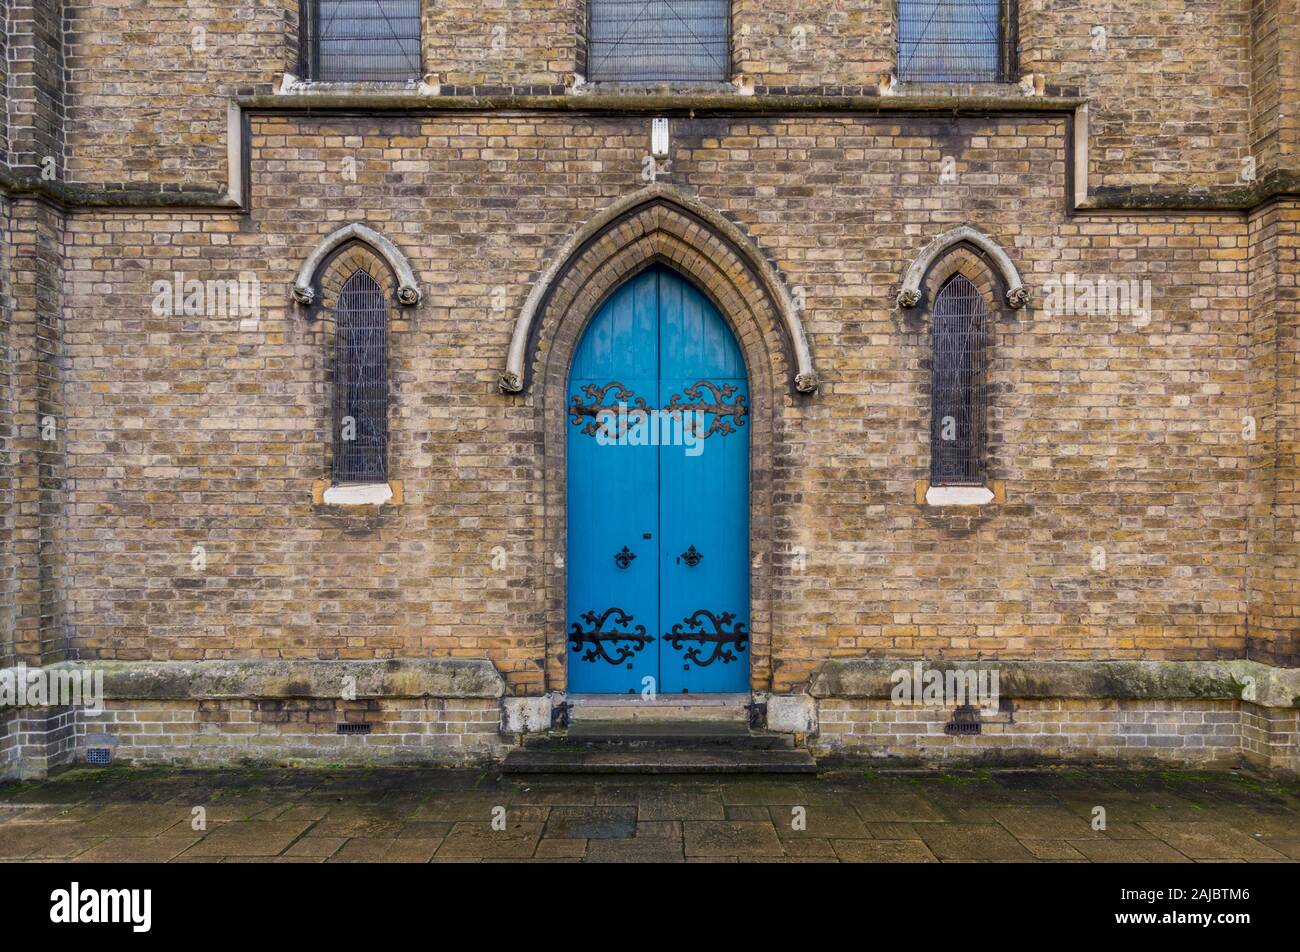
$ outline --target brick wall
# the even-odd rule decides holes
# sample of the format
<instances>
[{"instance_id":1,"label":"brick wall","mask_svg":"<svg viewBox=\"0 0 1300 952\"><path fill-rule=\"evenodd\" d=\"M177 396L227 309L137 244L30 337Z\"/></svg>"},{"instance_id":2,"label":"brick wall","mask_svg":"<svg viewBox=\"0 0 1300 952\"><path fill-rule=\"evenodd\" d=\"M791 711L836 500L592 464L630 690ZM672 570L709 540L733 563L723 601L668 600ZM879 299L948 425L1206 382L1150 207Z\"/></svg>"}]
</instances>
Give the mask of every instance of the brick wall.
<instances>
[{"instance_id":1,"label":"brick wall","mask_svg":"<svg viewBox=\"0 0 1300 952\"><path fill-rule=\"evenodd\" d=\"M500 0L453 0L423 5L423 32L424 70L449 87L553 86L562 87L580 62L578 52L586 27L586 5L578 0L553 0L524 4Z\"/></svg>"},{"instance_id":2,"label":"brick wall","mask_svg":"<svg viewBox=\"0 0 1300 952\"><path fill-rule=\"evenodd\" d=\"M46 0L13 0L7 6L7 88L9 164L14 167L24 167L29 171L51 168L58 174L63 170L64 144L62 118L64 103L62 33L59 6Z\"/></svg>"},{"instance_id":3,"label":"brick wall","mask_svg":"<svg viewBox=\"0 0 1300 952\"><path fill-rule=\"evenodd\" d=\"M1170 1L1138 7L1116 0L1092 0L1084 6L1062 0L1022 0L1019 20L1022 72L1044 76L1048 91L1075 92L1092 98L1094 185L1187 187L1240 184L1241 161L1271 128L1258 111L1252 126L1251 88L1269 86L1252 61L1252 37L1258 38L1262 61L1272 62L1267 14L1251 17L1251 0ZM66 7L68 177L75 182L218 186L224 179L225 98L238 92L268 91L283 70L296 68L297 4L291 0L251 0L221 14L192 0L68 0ZM834 91L872 89L896 63L895 5L882 0L859 6L824 0L792 10L775 10L750 0L733 4L733 65L762 88ZM458 2L425 5L423 68L457 89L561 85L583 66L584 5L578 0L550 0L530 5ZM1294 30L1284 36L1279 68L1293 95L1300 93L1296 69L1284 51L1297 48ZM1107 29L1107 48L1094 52L1093 26ZM147 42L149 57L129 53ZM204 29L200 49L193 30Z\"/></svg>"},{"instance_id":4,"label":"brick wall","mask_svg":"<svg viewBox=\"0 0 1300 952\"><path fill-rule=\"evenodd\" d=\"M8 54L9 4L0 5L0 166L9 164L8 105L9 101L8 86Z\"/></svg>"},{"instance_id":5,"label":"brick wall","mask_svg":"<svg viewBox=\"0 0 1300 952\"><path fill-rule=\"evenodd\" d=\"M19 568L16 547L16 483L17 479L15 445L17 430L15 419L16 379L12 353L13 313L12 309L10 251L10 201L0 195L0 668L12 664L14 660L14 634L16 627Z\"/></svg>"},{"instance_id":6,"label":"brick wall","mask_svg":"<svg viewBox=\"0 0 1300 952\"><path fill-rule=\"evenodd\" d=\"M3 708L0 712L0 780L6 780L19 776L19 738L17 730L18 714L16 710Z\"/></svg>"},{"instance_id":7,"label":"brick wall","mask_svg":"<svg viewBox=\"0 0 1300 952\"><path fill-rule=\"evenodd\" d=\"M1252 761L1294 773L1300 773L1300 711L1260 707L1250 704L1242 704L1241 740L1243 749Z\"/></svg>"},{"instance_id":8,"label":"brick wall","mask_svg":"<svg viewBox=\"0 0 1300 952\"><path fill-rule=\"evenodd\" d=\"M294 0L248 0L235 5L202 3L197 0L64 0L65 20L68 179L75 183L140 184L218 188L226 181L226 114L228 98L239 92L269 91L276 76L293 67L296 58L297 4Z\"/></svg>"},{"instance_id":9,"label":"brick wall","mask_svg":"<svg viewBox=\"0 0 1300 952\"><path fill-rule=\"evenodd\" d=\"M1051 700L1017 701L1012 723L984 722L978 735L951 736L943 733L952 711L940 708L895 706L887 700L829 699L820 702L820 735L814 742L815 750L831 754L867 754L873 757L923 759L928 762L959 761L1008 762L1081 758L1114 761L1159 761L1196 764L1228 764L1239 759L1242 745L1243 721L1240 702L1215 701L1193 702L1102 700Z\"/></svg>"},{"instance_id":10,"label":"brick wall","mask_svg":"<svg viewBox=\"0 0 1300 952\"><path fill-rule=\"evenodd\" d=\"M816 0L789 6L773 5L754 0L735 0L732 5L734 71L749 75L757 85L772 87L877 87L881 74L892 71L897 57L896 4L890 0L872 0L862 3L846 3L841 0Z\"/></svg>"},{"instance_id":11,"label":"brick wall","mask_svg":"<svg viewBox=\"0 0 1300 952\"><path fill-rule=\"evenodd\" d=\"M1297 316L1300 312L1300 204L1276 204L1251 217L1251 249L1252 377L1250 414L1257 420L1258 438L1252 446L1252 583L1249 656L1283 666L1300 663L1300 640L1296 636L1300 615L1295 596L1300 575L1300 556L1296 556L1300 535L1300 468L1297 448L1300 437L1300 393L1296 379L1300 369L1300 341L1297 337Z\"/></svg>"},{"instance_id":12,"label":"brick wall","mask_svg":"<svg viewBox=\"0 0 1300 952\"><path fill-rule=\"evenodd\" d=\"M12 527L9 548L15 565L13 641L15 655L30 664L58 660L67 646L64 619L65 518L64 465L67 425L64 403L64 365L62 295L63 215L42 202L21 200L13 202L9 215L8 246L10 307L8 327L11 380L9 447L9 483L15 504L6 520Z\"/></svg>"},{"instance_id":13,"label":"brick wall","mask_svg":"<svg viewBox=\"0 0 1300 952\"><path fill-rule=\"evenodd\" d=\"M517 312L560 246L610 203L643 187L648 116L446 112L373 118L257 115L251 119L250 214L57 208L25 196L3 200L0 369L0 656L50 662L69 650L90 659L489 657L519 694L564 686L545 677L550 567L537 396L503 397L495 387ZM1287 199L1253 212L1066 215L1068 126L1060 115L833 114L674 117L671 161L659 177L735 223L799 298L823 387L813 398L773 390L771 531L755 543L775 579L768 603L753 606L768 631L755 688L796 691L826 657L1251 658L1297 665L1297 279L1300 275L1300 203ZM268 90L296 57L297 3L254 0L220 11L183 0L27 2L7 6L9 155L35 169L45 155L68 156L63 178L82 184L214 187L225 181L227 97ZM1264 170L1289 167L1300 139L1284 104L1300 94L1295 0L1125 4L1025 0L1021 5L1022 69L1046 77L1046 89L1090 98L1092 184L1193 190L1239 184L1242 158L1254 151ZM362 515L313 504L312 485L328 474L328 377L323 335L288 298L300 262L326 233L353 220L375 227L410 257L425 298L392 323L392 475L403 482L403 503ZM1005 484L1005 502L973 512L918 507L913 488L928 475L929 332L923 308L902 314L892 304L903 272L931 237L962 222L975 224L1006 249L1036 297L1025 310L996 309L990 361L989 476ZM791 13L736 0L735 63L766 93L870 89L894 61L893 5L820 2ZM459 91L562 84L582 63L581 2L426 5L425 68ZM262 307L250 325L229 314L155 315L153 283L255 278ZM1065 276L1149 281L1154 314L1048 313L1044 288ZM263 708L218 708L234 724L272 724Z\"/></svg>"},{"instance_id":14,"label":"brick wall","mask_svg":"<svg viewBox=\"0 0 1300 952\"><path fill-rule=\"evenodd\" d=\"M1090 182L1095 186L1219 186L1240 184L1240 162L1250 151L1251 0L1204 0L1134 4L1119 0L1080 4L1072 0L1021 0L1021 72L1043 74L1048 88L1076 92L1092 101ZM1095 26L1105 29L1104 49L1096 49Z\"/></svg>"},{"instance_id":15,"label":"brick wall","mask_svg":"<svg viewBox=\"0 0 1300 952\"><path fill-rule=\"evenodd\" d=\"M66 288L73 570L67 587L75 642L89 657L380 657L437 653L491 658L518 691L541 687L539 436L526 399L500 397L494 387L516 312L558 245L616 197L639 188L647 119L471 115L383 120L259 118L253 122L251 217L159 213L79 215L68 223ZM1064 219L1064 123L1055 119L806 118L676 119L670 180L740 225L807 302L804 319L826 385L810 400L777 393L774 690L796 687L825 656L1001 653L1008 656L1203 658L1239 656L1245 639L1249 449L1240 432L1248 401L1247 227L1231 214ZM971 220L1006 247L1033 288L1064 272L1151 281L1155 317L1143 328L1126 316L1046 315L1040 302L997 319L993 354L990 476L1007 481L1007 504L960 516L915 506L912 486L928 473L927 330L921 315L900 316L891 303L904 269L931 236ZM318 238L348 220L367 221L410 256L427 298L394 327L392 476L405 482L405 505L362 518L311 509L311 482L326 475L327 390L318 335L288 303L287 283ZM152 316L150 284L179 272L202 279L252 274L262 282L260 323L251 333L222 318ZM207 572L191 571L193 545L207 546ZM939 184L943 156L952 155L958 181ZM1090 570L1094 547L1107 549L1107 571ZM504 570L492 568L494 546L508 553ZM343 175L346 156L357 158L356 181ZM807 552L802 573L789 560L798 546Z\"/></svg>"},{"instance_id":16,"label":"brick wall","mask_svg":"<svg viewBox=\"0 0 1300 952\"><path fill-rule=\"evenodd\" d=\"M84 714L77 720L78 749L83 757L87 734L108 733L115 739L114 759L125 763L213 764L294 760L378 763L469 763L500 755L506 748L498 732L500 717L497 699L443 699L431 698L345 702L332 700L222 701L146 701L110 702L99 716ZM370 735L339 735L336 728L339 723L370 723Z\"/></svg>"},{"instance_id":17,"label":"brick wall","mask_svg":"<svg viewBox=\"0 0 1300 952\"><path fill-rule=\"evenodd\" d=\"M0 708L0 780L44 777L51 767L70 762L75 755L78 711L70 707Z\"/></svg>"},{"instance_id":18,"label":"brick wall","mask_svg":"<svg viewBox=\"0 0 1300 952\"><path fill-rule=\"evenodd\" d=\"M1282 43L1282 34L1279 30L1279 17L1287 0L1256 0L1250 6L1251 22L1252 71L1251 80L1251 153L1255 156L1260 174L1265 174L1279 166L1279 127L1282 116L1280 101L1282 82L1279 60Z\"/></svg>"}]
</instances>

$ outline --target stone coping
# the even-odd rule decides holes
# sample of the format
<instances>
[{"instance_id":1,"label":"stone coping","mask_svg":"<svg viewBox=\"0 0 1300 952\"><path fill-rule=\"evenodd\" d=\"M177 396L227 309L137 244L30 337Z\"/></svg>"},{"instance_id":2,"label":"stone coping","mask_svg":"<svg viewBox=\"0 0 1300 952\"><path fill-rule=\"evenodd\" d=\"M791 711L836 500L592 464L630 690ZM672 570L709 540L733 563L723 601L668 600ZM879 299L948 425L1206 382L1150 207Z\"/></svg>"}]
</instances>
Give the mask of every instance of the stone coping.
<instances>
[{"instance_id":1,"label":"stone coping","mask_svg":"<svg viewBox=\"0 0 1300 952\"><path fill-rule=\"evenodd\" d=\"M348 699L387 698L501 698L506 692L505 680L487 659L426 658L378 660L282 660L118 661L61 662L46 669L104 672L104 700L138 699L143 700L185 699L194 700L300 698L342 698L346 687Z\"/></svg>"},{"instance_id":2,"label":"stone coping","mask_svg":"<svg viewBox=\"0 0 1300 952\"><path fill-rule=\"evenodd\" d=\"M998 671L999 694L1012 698L1207 699L1244 700L1264 707L1287 708L1300 707L1300 668L1281 668L1243 659L1223 661L1035 661L987 659L933 660L919 660L924 671ZM918 659L859 658L826 661L810 680L809 693L816 698L866 697L889 698L896 682L890 676L901 669L911 672Z\"/></svg>"}]
</instances>

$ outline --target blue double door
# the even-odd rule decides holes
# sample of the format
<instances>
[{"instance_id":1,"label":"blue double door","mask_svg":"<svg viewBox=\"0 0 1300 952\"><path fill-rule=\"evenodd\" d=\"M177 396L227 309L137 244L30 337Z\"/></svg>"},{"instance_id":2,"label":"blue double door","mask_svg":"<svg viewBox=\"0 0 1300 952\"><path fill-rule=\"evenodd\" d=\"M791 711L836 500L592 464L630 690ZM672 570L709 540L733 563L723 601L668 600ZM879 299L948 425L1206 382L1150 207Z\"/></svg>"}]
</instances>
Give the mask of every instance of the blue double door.
<instances>
[{"instance_id":1,"label":"blue double door","mask_svg":"<svg viewBox=\"0 0 1300 952\"><path fill-rule=\"evenodd\" d=\"M581 693L688 693L743 692L749 689L748 463L750 422L747 377L741 352L723 317L703 294L673 271L657 266L637 275L612 294L587 326L571 368L567 408L568 580L567 603L569 691Z\"/></svg>"}]
</instances>

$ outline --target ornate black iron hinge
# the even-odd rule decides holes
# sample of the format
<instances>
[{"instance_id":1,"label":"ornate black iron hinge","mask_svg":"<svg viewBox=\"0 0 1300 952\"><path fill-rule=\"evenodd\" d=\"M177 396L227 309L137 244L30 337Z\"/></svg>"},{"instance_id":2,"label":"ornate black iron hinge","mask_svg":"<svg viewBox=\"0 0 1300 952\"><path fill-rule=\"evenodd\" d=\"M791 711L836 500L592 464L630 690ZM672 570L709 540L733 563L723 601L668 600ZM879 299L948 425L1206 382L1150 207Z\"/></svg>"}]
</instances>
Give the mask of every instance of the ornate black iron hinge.
<instances>
[{"instance_id":1,"label":"ornate black iron hinge","mask_svg":"<svg viewBox=\"0 0 1300 952\"><path fill-rule=\"evenodd\" d=\"M674 650L682 650L683 641L695 641L700 643L700 647L685 649L684 658L702 668L720 660L723 664L736 661L738 657L736 653L744 650L748 646L749 636L747 625L736 621L734 613L724 612L717 616L706 610L701 609L694 612L681 623L674 625L671 631L662 636L673 645ZM712 652L706 660L701 658L702 651L709 644L713 645ZM703 630L706 622L712 626L712 631ZM700 630L683 631L683 624L688 628ZM683 668L689 670L689 662Z\"/></svg>"},{"instance_id":2,"label":"ornate black iron hinge","mask_svg":"<svg viewBox=\"0 0 1300 952\"><path fill-rule=\"evenodd\" d=\"M633 391L616 381L602 385L589 383L580 389L589 402L584 402L581 396L573 395L569 411L572 424L581 426L584 434L595 437L603 431L605 437L616 441L628 430L642 420L648 419L654 408L647 405L644 397L636 397ZM613 403L606 404L606 397L612 393ZM626 414L620 416L619 409L626 406Z\"/></svg>"},{"instance_id":3,"label":"ornate black iron hinge","mask_svg":"<svg viewBox=\"0 0 1300 952\"><path fill-rule=\"evenodd\" d=\"M737 386L730 384L718 384L703 380L684 390L684 395L692 400L702 400L705 388L711 393L711 402L689 403L682 401L682 394L674 394L664 411L668 416L688 412L714 415L708 430L698 436L705 438L715 433L725 436L744 424L748 410L746 397L742 394L735 397L732 403L727 402L738 390Z\"/></svg>"},{"instance_id":4,"label":"ornate black iron hinge","mask_svg":"<svg viewBox=\"0 0 1300 952\"><path fill-rule=\"evenodd\" d=\"M582 660L594 663L601 659L612 665L621 664L656 639L646 633L645 625L637 625L629 631L618 631L618 627L629 628L634 620L633 616L616 607L612 607L599 614L593 610L585 612L579 617L591 628L587 632L576 622L570 626L569 639L573 651L581 651L585 643L592 646L582 656ZM605 624L612 619L615 630L605 631ZM606 644L615 646L613 656L606 651ZM631 644L617 644L627 641Z\"/></svg>"}]
</instances>

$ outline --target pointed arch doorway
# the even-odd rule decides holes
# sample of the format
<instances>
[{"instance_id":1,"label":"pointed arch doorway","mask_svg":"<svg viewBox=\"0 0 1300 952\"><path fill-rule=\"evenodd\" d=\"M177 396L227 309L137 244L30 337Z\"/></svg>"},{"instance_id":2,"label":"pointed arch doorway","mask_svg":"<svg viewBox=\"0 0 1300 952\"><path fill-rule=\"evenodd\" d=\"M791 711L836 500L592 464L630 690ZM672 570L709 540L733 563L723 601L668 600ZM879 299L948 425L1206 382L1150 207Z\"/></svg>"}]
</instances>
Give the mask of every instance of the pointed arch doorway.
<instances>
[{"instance_id":1,"label":"pointed arch doorway","mask_svg":"<svg viewBox=\"0 0 1300 952\"><path fill-rule=\"evenodd\" d=\"M692 694L748 691L750 686L749 495L749 392L745 359L727 323L709 298L675 271L656 263L617 288L600 306L583 333L571 364L567 389L567 578L568 686L573 693Z\"/></svg>"}]
</instances>

